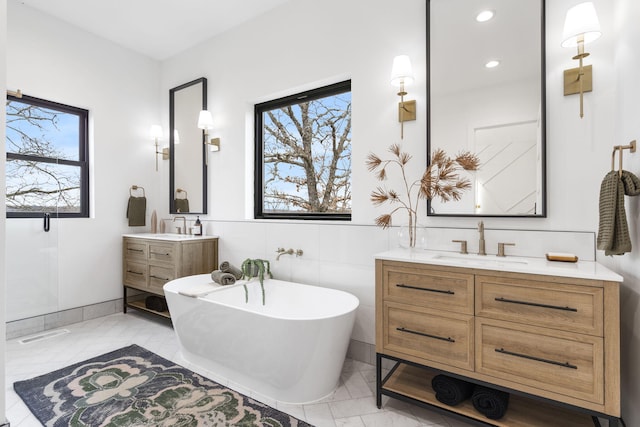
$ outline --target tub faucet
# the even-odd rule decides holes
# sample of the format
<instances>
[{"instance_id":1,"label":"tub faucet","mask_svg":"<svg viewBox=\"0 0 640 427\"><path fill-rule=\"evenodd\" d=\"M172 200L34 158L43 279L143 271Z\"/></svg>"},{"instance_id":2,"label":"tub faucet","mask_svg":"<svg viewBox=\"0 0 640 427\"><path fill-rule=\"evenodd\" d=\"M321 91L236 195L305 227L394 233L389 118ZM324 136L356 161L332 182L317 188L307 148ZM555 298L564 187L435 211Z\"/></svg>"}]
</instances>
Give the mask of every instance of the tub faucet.
<instances>
[{"instance_id":1,"label":"tub faucet","mask_svg":"<svg viewBox=\"0 0 640 427\"><path fill-rule=\"evenodd\" d=\"M485 245L484 232L484 226L483 221L478 222L479 242L479 246L478 255L486 255Z\"/></svg>"},{"instance_id":2,"label":"tub faucet","mask_svg":"<svg viewBox=\"0 0 640 427\"><path fill-rule=\"evenodd\" d=\"M303 255L303 250L301 249L294 250L293 248L286 250L283 248L278 248L276 252L278 253L277 257L276 258L276 262L283 254L291 255L295 254L297 258L298 257Z\"/></svg>"},{"instance_id":3,"label":"tub faucet","mask_svg":"<svg viewBox=\"0 0 640 427\"><path fill-rule=\"evenodd\" d=\"M183 216L177 216L173 218L173 222L175 223L176 219L182 219L183 221L183 228L177 227L178 233L176 234L186 234L186 218Z\"/></svg>"},{"instance_id":4,"label":"tub faucet","mask_svg":"<svg viewBox=\"0 0 640 427\"><path fill-rule=\"evenodd\" d=\"M291 248L287 250L286 250L283 248L278 248L277 251L278 254L276 258L276 261L278 261L281 256L285 254L292 255L294 252L295 251Z\"/></svg>"}]
</instances>

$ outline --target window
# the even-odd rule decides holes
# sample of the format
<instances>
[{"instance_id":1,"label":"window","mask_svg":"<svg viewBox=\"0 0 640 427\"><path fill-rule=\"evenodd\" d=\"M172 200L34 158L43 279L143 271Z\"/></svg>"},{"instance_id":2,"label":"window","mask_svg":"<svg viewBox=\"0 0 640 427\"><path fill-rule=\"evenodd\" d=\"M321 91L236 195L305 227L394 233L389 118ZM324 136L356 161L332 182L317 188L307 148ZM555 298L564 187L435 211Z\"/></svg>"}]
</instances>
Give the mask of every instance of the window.
<instances>
[{"instance_id":1,"label":"window","mask_svg":"<svg viewBox=\"0 0 640 427\"><path fill-rule=\"evenodd\" d=\"M351 81L339 83L256 105L255 110L256 135L255 188L255 217L278 219L326 219L347 220L351 219Z\"/></svg>"},{"instance_id":2,"label":"window","mask_svg":"<svg viewBox=\"0 0 640 427\"><path fill-rule=\"evenodd\" d=\"M6 150L7 154L6 177L6 203L7 217L41 217L43 212L52 213L60 217L89 217L88 162L88 111L86 110L32 97L24 96L20 98L8 96L6 104Z\"/></svg>"}]
</instances>

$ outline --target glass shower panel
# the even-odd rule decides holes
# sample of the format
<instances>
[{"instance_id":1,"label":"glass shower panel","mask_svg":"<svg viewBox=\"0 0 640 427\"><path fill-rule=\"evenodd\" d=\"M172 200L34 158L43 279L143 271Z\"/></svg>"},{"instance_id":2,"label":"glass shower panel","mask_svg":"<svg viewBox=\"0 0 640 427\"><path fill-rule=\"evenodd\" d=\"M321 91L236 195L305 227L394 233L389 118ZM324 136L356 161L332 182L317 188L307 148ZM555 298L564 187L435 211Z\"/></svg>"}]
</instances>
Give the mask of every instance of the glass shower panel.
<instances>
[{"instance_id":1,"label":"glass shower panel","mask_svg":"<svg viewBox=\"0 0 640 427\"><path fill-rule=\"evenodd\" d=\"M58 311L58 246L59 230L57 216L54 212L51 216L48 233L44 231L44 218L9 218L6 223L6 267L7 271L6 300L6 321L12 321L41 315Z\"/></svg>"}]
</instances>

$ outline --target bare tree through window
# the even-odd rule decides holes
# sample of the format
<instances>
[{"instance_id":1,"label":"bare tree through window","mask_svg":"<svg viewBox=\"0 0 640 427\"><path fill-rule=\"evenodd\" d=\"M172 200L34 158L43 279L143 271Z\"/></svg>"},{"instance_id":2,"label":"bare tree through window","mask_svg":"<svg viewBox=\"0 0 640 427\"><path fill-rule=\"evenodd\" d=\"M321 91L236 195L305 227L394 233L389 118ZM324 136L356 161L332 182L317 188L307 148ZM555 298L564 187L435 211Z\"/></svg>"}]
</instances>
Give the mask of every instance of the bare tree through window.
<instances>
[{"instance_id":1,"label":"bare tree through window","mask_svg":"<svg viewBox=\"0 0 640 427\"><path fill-rule=\"evenodd\" d=\"M344 219L351 214L351 102L350 81L329 88L320 88L317 93L310 92L256 106L257 122L260 126L258 143L261 167L257 169L259 187L263 192L258 199L262 212L257 212L257 217L295 217L307 215Z\"/></svg>"},{"instance_id":2,"label":"bare tree through window","mask_svg":"<svg viewBox=\"0 0 640 427\"><path fill-rule=\"evenodd\" d=\"M6 147L7 155L6 178L6 202L8 216L38 216L43 212L54 212L76 216L88 216L87 193L86 131L87 111L30 97L20 98L7 97L6 106Z\"/></svg>"}]
</instances>

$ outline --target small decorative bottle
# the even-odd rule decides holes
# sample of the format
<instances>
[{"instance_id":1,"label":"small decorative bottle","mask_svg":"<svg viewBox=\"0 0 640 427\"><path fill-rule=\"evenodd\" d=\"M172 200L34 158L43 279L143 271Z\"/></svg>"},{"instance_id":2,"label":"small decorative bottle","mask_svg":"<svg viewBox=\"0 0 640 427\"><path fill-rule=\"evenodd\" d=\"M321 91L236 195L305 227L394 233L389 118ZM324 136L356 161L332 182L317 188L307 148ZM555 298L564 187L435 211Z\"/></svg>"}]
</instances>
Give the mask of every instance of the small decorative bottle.
<instances>
[{"instance_id":1,"label":"small decorative bottle","mask_svg":"<svg viewBox=\"0 0 640 427\"><path fill-rule=\"evenodd\" d=\"M194 235L199 236L203 235L202 234L202 224L198 216L195 222L194 233Z\"/></svg>"}]
</instances>

